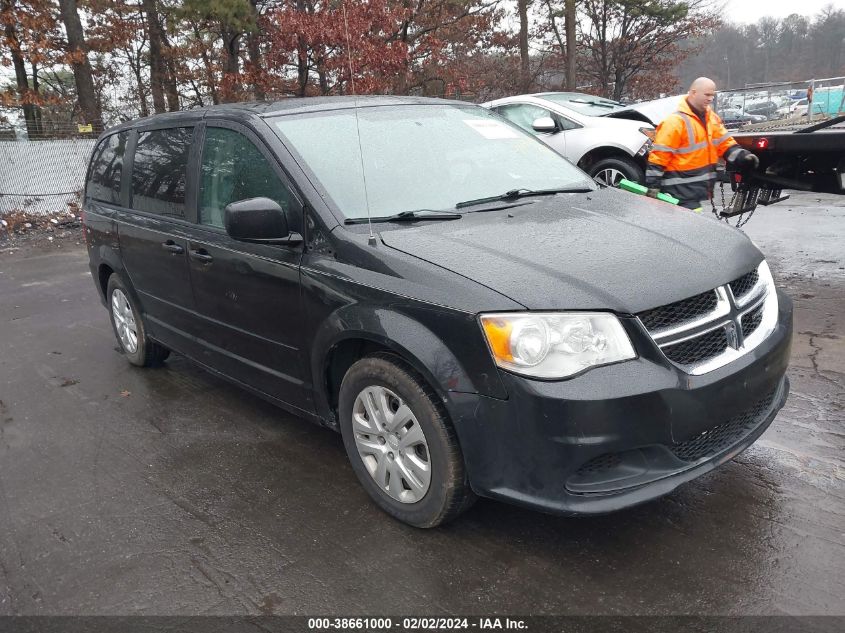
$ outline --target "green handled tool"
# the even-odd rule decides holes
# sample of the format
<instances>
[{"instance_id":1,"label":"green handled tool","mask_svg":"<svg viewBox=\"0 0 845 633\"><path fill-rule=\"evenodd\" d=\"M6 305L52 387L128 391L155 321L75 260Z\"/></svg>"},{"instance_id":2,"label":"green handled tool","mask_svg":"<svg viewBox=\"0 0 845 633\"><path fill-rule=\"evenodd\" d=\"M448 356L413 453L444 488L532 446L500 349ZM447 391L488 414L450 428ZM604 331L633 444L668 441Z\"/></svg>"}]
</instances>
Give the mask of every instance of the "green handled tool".
<instances>
[{"instance_id":1,"label":"green handled tool","mask_svg":"<svg viewBox=\"0 0 845 633\"><path fill-rule=\"evenodd\" d=\"M621 179L618 184L620 189L641 195L646 195L648 188L635 182L630 181L626 179ZM671 204L677 205L680 201L678 199L666 193L661 192L655 197L658 199Z\"/></svg>"}]
</instances>

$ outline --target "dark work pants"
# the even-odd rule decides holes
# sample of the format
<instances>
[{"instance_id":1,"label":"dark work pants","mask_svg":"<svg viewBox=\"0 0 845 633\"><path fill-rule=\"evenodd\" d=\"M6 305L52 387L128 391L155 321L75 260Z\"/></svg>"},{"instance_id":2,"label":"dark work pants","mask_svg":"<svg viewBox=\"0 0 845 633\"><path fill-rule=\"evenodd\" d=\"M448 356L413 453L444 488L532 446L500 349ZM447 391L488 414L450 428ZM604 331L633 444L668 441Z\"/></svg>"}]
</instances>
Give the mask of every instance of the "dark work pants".
<instances>
[{"instance_id":1,"label":"dark work pants","mask_svg":"<svg viewBox=\"0 0 845 633\"><path fill-rule=\"evenodd\" d=\"M696 200L680 200L677 205L688 209L696 209L702 206L700 201Z\"/></svg>"}]
</instances>

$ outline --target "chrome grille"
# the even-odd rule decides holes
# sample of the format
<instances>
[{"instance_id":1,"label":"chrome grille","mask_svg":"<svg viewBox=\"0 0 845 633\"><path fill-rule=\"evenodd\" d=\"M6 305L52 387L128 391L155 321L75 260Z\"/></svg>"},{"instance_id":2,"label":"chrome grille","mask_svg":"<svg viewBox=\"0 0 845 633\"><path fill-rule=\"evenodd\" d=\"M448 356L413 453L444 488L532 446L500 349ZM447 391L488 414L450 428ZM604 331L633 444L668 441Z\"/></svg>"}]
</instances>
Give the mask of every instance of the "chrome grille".
<instances>
[{"instance_id":1,"label":"chrome grille","mask_svg":"<svg viewBox=\"0 0 845 633\"><path fill-rule=\"evenodd\" d=\"M733 294L736 299L741 299L752 290L759 280L759 276L758 271L754 270L729 283L729 285Z\"/></svg>"},{"instance_id":2,"label":"chrome grille","mask_svg":"<svg viewBox=\"0 0 845 633\"><path fill-rule=\"evenodd\" d=\"M668 360L689 374L699 375L725 365L758 345L773 331L777 324L778 299L768 266L764 260L756 270L747 273L727 284L683 300L638 313L638 317L649 334Z\"/></svg>"},{"instance_id":3,"label":"chrome grille","mask_svg":"<svg viewBox=\"0 0 845 633\"><path fill-rule=\"evenodd\" d=\"M718 425L670 448L678 459L688 462L694 462L714 456L738 442L755 428L770 411L777 392L776 389L741 413Z\"/></svg>"},{"instance_id":4,"label":"chrome grille","mask_svg":"<svg viewBox=\"0 0 845 633\"><path fill-rule=\"evenodd\" d=\"M649 331L658 330L676 326L685 322L694 320L715 310L717 305L717 297L715 292L711 290L693 297L639 313L638 316Z\"/></svg>"},{"instance_id":5,"label":"chrome grille","mask_svg":"<svg viewBox=\"0 0 845 633\"><path fill-rule=\"evenodd\" d=\"M762 321L763 313L763 307L762 305L758 307L742 316L741 321L741 325L744 336L747 337L757 329Z\"/></svg>"},{"instance_id":6,"label":"chrome grille","mask_svg":"<svg viewBox=\"0 0 845 633\"><path fill-rule=\"evenodd\" d=\"M676 344L668 345L661 349L668 358L679 365L692 365L715 357L724 352L728 346L727 336L724 328L718 328L705 334Z\"/></svg>"}]
</instances>

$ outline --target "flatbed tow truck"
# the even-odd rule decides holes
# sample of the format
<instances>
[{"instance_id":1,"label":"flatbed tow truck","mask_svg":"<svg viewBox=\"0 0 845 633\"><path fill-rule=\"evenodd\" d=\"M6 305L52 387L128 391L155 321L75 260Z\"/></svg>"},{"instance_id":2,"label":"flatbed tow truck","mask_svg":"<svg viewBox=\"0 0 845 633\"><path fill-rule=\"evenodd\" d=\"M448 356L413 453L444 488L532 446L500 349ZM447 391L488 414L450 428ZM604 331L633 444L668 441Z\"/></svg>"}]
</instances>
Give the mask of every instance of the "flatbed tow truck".
<instances>
[{"instance_id":1,"label":"flatbed tow truck","mask_svg":"<svg viewBox=\"0 0 845 633\"><path fill-rule=\"evenodd\" d=\"M752 172L719 171L720 184L715 195L721 190L721 210L717 210L714 200L713 212L722 219L737 217L737 226L746 223L758 205L766 206L789 199L783 191L788 189L845 195L845 115L840 115L814 122L798 119L774 121L746 126L732 134L739 145L757 155L760 161L759 167ZM727 185L731 188L730 202L725 202Z\"/></svg>"},{"instance_id":2,"label":"flatbed tow truck","mask_svg":"<svg viewBox=\"0 0 845 633\"><path fill-rule=\"evenodd\" d=\"M713 214L740 227L748 221L757 207L770 205L790 198L784 191L793 190L845 195L845 77L801 82L760 84L718 94L717 100L724 100L724 108L744 110L757 105L774 106L772 99L804 99L804 110L788 106L777 111L787 117L754 123L743 123L741 128L729 130L736 142L759 157L759 166L753 171L736 172L722 164L717 167L718 182L712 202ZM655 126L676 108L683 94L637 104L604 115L643 121Z\"/></svg>"}]
</instances>

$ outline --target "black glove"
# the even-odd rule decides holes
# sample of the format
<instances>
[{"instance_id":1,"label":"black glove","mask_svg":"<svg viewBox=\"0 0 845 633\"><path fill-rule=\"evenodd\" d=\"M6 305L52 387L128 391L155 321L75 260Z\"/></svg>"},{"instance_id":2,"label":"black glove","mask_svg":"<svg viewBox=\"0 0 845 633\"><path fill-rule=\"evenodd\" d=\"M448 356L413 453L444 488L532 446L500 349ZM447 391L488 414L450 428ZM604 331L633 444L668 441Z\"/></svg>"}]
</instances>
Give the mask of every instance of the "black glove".
<instances>
[{"instance_id":1,"label":"black glove","mask_svg":"<svg viewBox=\"0 0 845 633\"><path fill-rule=\"evenodd\" d=\"M759 166L759 158L748 150L742 149L738 154L735 163L738 168L742 170L756 170Z\"/></svg>"},{"instance_id":2,"label":"black glove","mask_svg":"<svg viewBox=\"0 0 845 633\"><path fill-rule=\"evenodd\" d=\"M660 192L661 191L657 188L649 188L646 193L647 197L657 198L657 197Z\"/></svg>"}]
</instances>

